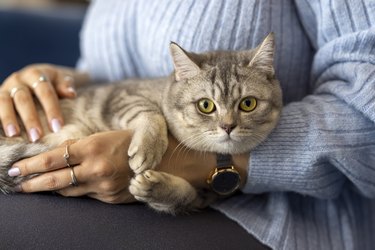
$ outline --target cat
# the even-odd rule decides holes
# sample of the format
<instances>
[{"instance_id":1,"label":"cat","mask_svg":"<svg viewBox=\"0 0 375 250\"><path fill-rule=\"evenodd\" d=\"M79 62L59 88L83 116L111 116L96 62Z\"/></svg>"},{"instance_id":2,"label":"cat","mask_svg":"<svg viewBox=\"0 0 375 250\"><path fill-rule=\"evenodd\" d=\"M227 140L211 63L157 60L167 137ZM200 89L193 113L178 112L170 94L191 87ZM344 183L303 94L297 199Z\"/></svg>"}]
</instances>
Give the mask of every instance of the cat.
<instances>
[{"instance_id":1,"label":"cat","mask_svg":"<svg viewBox=\"0 0 375 250\"><path fill-rule=\"evenodd\" d=\"M193 188L185 179L152 169L160 162L167 148L169 132L187 147L195 150L225 154L236 154L249 152L267 138L278 122L282 106L282 95L280 85L276 78L273 65L274 53L274 34L270 33L255 49L241 51L216 51L197 54L186 51L174 42L169 45L175 71L170 76L153 79L132 79L112 84L80 88L76 99L60 99L61 107L66 125L57 133L49 133L37 143L28 143L26 135L17 139L0 136L0 191L7 193L15 192L15 186L24 179L19 177L13 178L8 176L7 172L14 162L40 153L57 146L69 139L85 137L96 132L123 129L132 129L134 133L128 151L130 168L134 171L135 175L130 183L129 190L137 200L144 202L158 211L174 214L189 211L206 206L218 197L212 192L202 192Z\"/></svg>"}]
</instances>

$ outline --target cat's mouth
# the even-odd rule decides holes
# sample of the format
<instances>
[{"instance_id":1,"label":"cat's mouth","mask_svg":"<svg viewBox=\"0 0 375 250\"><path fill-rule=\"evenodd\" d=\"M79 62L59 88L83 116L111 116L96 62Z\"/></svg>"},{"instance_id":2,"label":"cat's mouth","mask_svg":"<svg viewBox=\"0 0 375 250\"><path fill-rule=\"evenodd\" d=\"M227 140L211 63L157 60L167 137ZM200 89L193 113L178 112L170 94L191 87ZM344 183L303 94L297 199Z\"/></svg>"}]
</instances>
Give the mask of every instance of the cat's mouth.
<instances>
[{"instance_id":1,"label":"cat's mouth","mask_svg":"<svg viewBox=\"0 0 375 250\"><path fill-rule=\"evenodd\" d=\"M227 136L223 138L221 138L219 142L222 143L224 143L232 141L233 140L229 137L231 136Z\"/></svg>"},{"instance_id":2,"label":"cat's mouth","mask_svg":"<svg viewBox=\"0 0 375 250\"><path fill-rule=\"evenodd\" d=\"M234 132L233 132L229 134L225 133L220 134L217 139L217 142L220 143L234 144L243 142L243 137Z\"/></svg>"},{"instance_id":3,"label":"cat's mouth","mask_svg":"<svg viewBox=\"0 0 375 250\"><path fill-rule=\"evenodd\" d=\"M234 136L230 134L224 134L220 136L219 141L221 143L225 143L234 142L235 140L233 138Z\"/></svg>"}]
</instances>

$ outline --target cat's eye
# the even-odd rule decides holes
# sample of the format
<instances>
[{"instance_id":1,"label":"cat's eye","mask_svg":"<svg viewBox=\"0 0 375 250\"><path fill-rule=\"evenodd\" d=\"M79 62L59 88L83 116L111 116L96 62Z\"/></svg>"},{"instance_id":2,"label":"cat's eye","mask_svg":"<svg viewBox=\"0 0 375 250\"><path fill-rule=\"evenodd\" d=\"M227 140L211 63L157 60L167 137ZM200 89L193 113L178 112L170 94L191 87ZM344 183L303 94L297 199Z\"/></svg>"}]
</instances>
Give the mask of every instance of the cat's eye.
<instances>
[{"instance_id":1,"label":"cat's eye","mask_svg":"<svg viewBox=\"0 0 375 250\"><path fill-rule=\"evenodd\" d=\"M247 97L243 99L242 99L239 105L240 110L247 112L251 112L252 111L256 108L257 104L257 102L256 98L252 97Z\"/></svg>"},{"instance_id":2,"label":"cat's eye","mask_svg":"<svg viewBox=\"0 0 375 250\"><path fill-rule=\"evenodd\" d=\"M197 107L199 110L200 111L205 114L209 114L215 111L216 109L214 102L212 100L205 98L201 99L197 102Z\"/></svg>"}]
</instances>

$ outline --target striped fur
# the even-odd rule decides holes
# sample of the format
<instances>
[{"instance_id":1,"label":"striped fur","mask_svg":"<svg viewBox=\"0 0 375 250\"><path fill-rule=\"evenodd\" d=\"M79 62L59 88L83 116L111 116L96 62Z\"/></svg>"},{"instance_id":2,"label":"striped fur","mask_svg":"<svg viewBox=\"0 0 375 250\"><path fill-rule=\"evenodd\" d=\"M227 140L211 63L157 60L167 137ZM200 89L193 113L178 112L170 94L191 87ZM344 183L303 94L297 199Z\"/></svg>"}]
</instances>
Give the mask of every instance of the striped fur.
<instances>
[{"instance_id":1,"label":"striped fur","mask_svg":"<svg viewBox=\"0 0 375 250\"><path fill-rule=\"evenodd\" d=\"M177 213L207 205L213 196L203 196L186 181L178 177L152 170L160 161L168 145L167 136L168 129L185 147L201 151L234 154L249 151L265 139L277 123L282 105L282 98L279 84L274 75L273 66L274 37L272 33L255 50L237 52L219 51L200 54L188 53L175 44L171 44L171 52L175 65L175 73L168 77L146 80L135 79L104 86L93 86L79 90L79 96L74 100L60 100L66 124L60 132L48 134L37 144L8 140L3 140L0 145L0 156L7 159L1 167L0 180L0 190L7 193L21 180L17 178L13 180L7 176L6 172L13 162L22 158L37 154L62 143L68 139L81 138L100 131L131 129L134 133L128 152L130 168L137 174L132 180L129 189L136 199L147 203L156 210L172 213ZM209 98L215 103L216 111L210 114L204 114L197 109L197 102L203 98ZM239 110L240 101L246 97L254 97L257 101L257 106L251 113ZM226 131L224 125L231 125L231 132Z\"/></svg>"},{"instance_id":2,"label":"striped fur","mask_svg":"<svg viewBox=\"0 0 375 250\"><path fill-rule=\"evenodd\" d=\"M147 77L165 75L172 70L166 45L171 40L176 41L190 51L206 51L215 49L236 50L255 47L269 31L274 31L277 36L275 70L283 89L284 107L277 127L265 141L251 151L248 167L247 181L241 195L215 203L214 207L238 223L248 232L272 249L375 249L375 166L374 162L375 142L375 45L375 0L369 0L202 0L197 1L181 0L111 0L97 0L92 2L82 34L81 48L83 52L80 67L88 71L98 79L121 79L125 77Z\"/></svg>"}]
</instances>

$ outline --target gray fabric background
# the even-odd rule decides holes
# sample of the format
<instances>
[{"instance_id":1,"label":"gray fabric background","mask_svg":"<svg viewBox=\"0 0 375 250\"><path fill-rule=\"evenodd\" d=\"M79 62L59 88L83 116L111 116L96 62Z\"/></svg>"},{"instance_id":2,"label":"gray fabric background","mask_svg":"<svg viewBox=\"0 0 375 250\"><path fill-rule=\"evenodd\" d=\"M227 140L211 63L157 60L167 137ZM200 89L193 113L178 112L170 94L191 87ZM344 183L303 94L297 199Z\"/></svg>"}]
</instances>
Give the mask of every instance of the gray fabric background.
<instances>
[{"instance_id":1,"label":"gray fabric background","mask_svg":"<svg viewBox=\"0 0 375 250\"><path fill-rule=\"evenodd\" d=\"M0 237L0 249L263 249L258 242L254 239L238 225L220 213L210 209L189 215L179 216L172 216L157 213L142 204L124 205L111 205L87 198L66 198L51 194L19 194L15 195L0 195L0 212L1 216Z\"/></svg>"}]
</instances>

